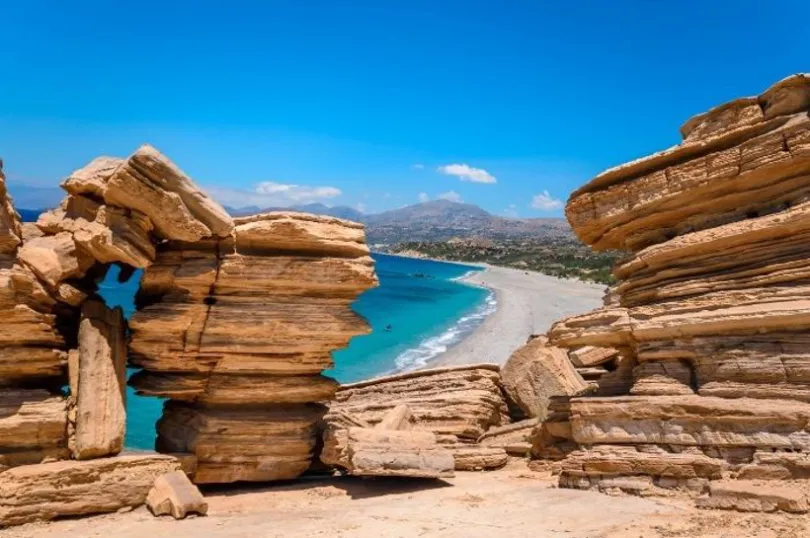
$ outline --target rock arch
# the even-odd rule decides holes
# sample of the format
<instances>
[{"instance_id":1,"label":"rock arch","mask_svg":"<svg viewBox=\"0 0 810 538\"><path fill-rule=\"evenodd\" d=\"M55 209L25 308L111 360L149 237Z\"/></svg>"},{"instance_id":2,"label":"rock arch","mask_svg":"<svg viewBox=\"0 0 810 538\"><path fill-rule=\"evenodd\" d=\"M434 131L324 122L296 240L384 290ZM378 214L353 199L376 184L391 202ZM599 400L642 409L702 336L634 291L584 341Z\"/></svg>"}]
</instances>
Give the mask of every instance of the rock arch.
<instances>
[{"instance_id":1,"label":"rock arch","mask_svg":"<svg viewBox=\"0 0 810 538\"><path fill-rule=\"evenodd\" d=\"M148 145L124 159L101 157L71 174L61 185L68 193L58 208L42 215L36 225L21 224L0 180L0 394L0 465L11 466L65 458L86 459L118 454L123 447L123 371L127 358L143 370L131 381L139 393L169 398L158 426L157 450L194 456L196 482L260 481L293 478L308 468L315 445L315 427L324 411L319 403L331 399L338 384L320 373L331 365L330 351L346 345L352 336L366 332L368 325L349 308L356 296L377 283L361 225L333 218L291 213L274 213L234 219L167 158ZM128 339L120 309L110 309L97 299L97 283L111 264L120 264L125 273L144 268ZM69 377L70 399L57 390Z\"/></svg>"}]
</instances>

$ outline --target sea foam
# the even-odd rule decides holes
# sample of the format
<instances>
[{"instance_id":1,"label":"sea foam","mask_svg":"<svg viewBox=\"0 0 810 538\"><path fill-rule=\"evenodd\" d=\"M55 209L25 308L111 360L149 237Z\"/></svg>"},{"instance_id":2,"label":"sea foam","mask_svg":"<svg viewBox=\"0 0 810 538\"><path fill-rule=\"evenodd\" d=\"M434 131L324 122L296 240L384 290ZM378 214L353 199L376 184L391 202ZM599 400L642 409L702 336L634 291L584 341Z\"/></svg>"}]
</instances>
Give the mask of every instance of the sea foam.
<instances>
[{"instance_id":1,"label":"sea foam","mask_svg":"<svg viewBox=\"0 0 810 538\"><path fill-rule=\"evenodd\" d=\"M460 342L482 324L486 318L497 310L497 302L495 294L490 292L484 302L474 309L471 313L460 318L449 328L439 335L425 339L416 347L405 351L395 358L396 372L410 371L426 367L431 360L444 353L451 347Z\"/></svg>"}]
</instances>

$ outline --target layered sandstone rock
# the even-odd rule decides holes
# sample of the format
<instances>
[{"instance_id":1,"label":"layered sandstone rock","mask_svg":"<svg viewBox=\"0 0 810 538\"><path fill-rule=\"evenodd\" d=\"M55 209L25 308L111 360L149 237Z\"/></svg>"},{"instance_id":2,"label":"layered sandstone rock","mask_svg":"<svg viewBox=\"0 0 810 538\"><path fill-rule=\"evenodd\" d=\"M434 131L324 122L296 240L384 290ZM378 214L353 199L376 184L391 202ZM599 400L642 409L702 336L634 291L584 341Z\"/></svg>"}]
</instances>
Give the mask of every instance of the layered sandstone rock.
<instances>
[{"instance_id":1,"label":"layered sandstone rock","mask_svg":"<svg viewBox=\"0 0 810 538\"><path fill-rule=\"evenodd\" d=\"M549 345L546 337L540 336L531 340L524 346L513 353L504 366L501 373L504 389L511 404L520 409L525 416L531 418L544 418L550 396L573 395L586 389L587 385L582 378L572 366L567 353L564 349Z\"/></svg>"},{"instance_id":2,"label":"layered sandstone rock","mask_svg":"<svg viewBox=\"0 0 810 538\"><path fill-rule=\"evenodd\" d=\"M170 515L175 519L182 519L190 514L207 515L208 505L198 488L192 483L183 471L178 470L168 473L157 478L147 496L146 501L147 506L154 516Z\"/></svg>"},{"instance_id":3,"label":"layered sandstone rock","mask_svg":"<svg viewBox=\"0 0 810 538\"><path fill-rule=\"evenodd\" d=\"M180 463L172 456L151 454L139 455L132 454L86 461L64 461L35 465L26 465L0 472L0 526L16 525L39 520L51 520L57 518L111 512L128 507L136 507L143 504L156 479L162 475L179 469Z\"/></svg>"},{"instance_id":4,"label":"layered sandstone rock","mask_svg":"<svg viewBox=\"0 0 810 538\"><path fill-rule=\"evenodd\" d=\"M332 366L331 351L346 345L351 337L368 331L368 325L350 309L356 296L377 283L362 226L335 218L277 212L233 221L219 204L207 197L178 167L150 146L144 146L125 159L101 157L71 174L62 184L68 194L59 207L41 216L35 229L24 232L0 182L0 403L9 407L0 424L0 465L9 466L67 457L86 459L114 455L122 449L125 418L123 387L126 357L144 369L132 382L142 394L169 398L158 426L158 448L167 452L188 454L195 458L194 479L201 483L295 478L309 467L317 442L317 426L326 409L317 403L331 399L338 384L320 373ZM97 286L111 264L119 264L124 279L137 268L145 269L128 346L124 343L127 326L119 311L106 308L98 298ZM58 390L69 379L69 402Z\"/></svg>"},{"instance_id":5,"label":"layered sandstone rock","mask_svg":"<svg viewBox=\"0 0 810 538\"><path fill-rule=\"evenodd\" d=\"M810 368L806 332L810 327L810 296L806 278L810 271L810 248L804 238L810 224L810 77L799 74L779 82L758 97L739 99L691 119L681 128L685 140L676 147L604 172L572 195L565 211L577 235L596 249L621 248L629 253L614 269L619 281L612 298L602 309L558 322L549 332L550 342L563 347L593 346L620 350L621 380L610 394L600 388L596 398L571 398L568 420L572 442L582 447L564 467L560 483L581 487L603 486L605 481L628 476L652 478L654 487L681 487L677 480L715 480L721 472L736 475L742 465L752 477L791 477L801 466L790 463L786 455L809 452L805 416L810 398ZM731 506L750 495L730 488L719 489L705 505ZM803 501L781 501L776 494L760 503L763 509L807 510ZM771 452L780 464L761 464L757 458ZM668 464L663 467L650 459L651 452ZM572 351L572 360L582 361L581 351ZM746 501L739 505L754 506L759 502Z\"/></svg>"},{"instance_id":6,"label":"layered sandstone rock","mask_svg":"<svg viewBox=\"0 0 810 538\"><path fill-rule=\"evenodd\" d=\"M330 418L324 432L324 446L319 457L322 463L355 476L376 476L422 478L452 477L455 464L453 455L447 448L438 444L436 435L432 432L414 429L414 417L408 405L400 404L390 411L372 428L366 423L337 411Z\"/></svg>"},{"instance_id":7,"label":"layered sandstone rock","mask_svg":"<svg viewBox=\"0 0 810 538\"><path fill-rule=\"evenodd\" d=\"M123 313L120 307L111 309L99 301L86 301L82 306L82 318L78 333L79 346L75 365L71 363L71 405L75 406L73 419L75 431L70 439L72 454L75 459L88 459L118 454L122 450L126 423L126 349Z\"/></svg>"},{"instance_id":8,"label":"layered sandstone rock","mask_svg":"<svg viewBox=\"0 0 810 538\"><path fill-rule=\"evenodd\" d=\"M173 452L190 451L198 456L197 483L287 479L296 477L308 468L316 443L316 425L325 411L315 403L331 400L338 384L319 372L332 366L331 351L347 345L351 337L367 332L368 326L349 306L361 292L377 284L361 225L337 219L290 213L274 213L236 220L231 237L193 242L167 241L158 247L155 263L146 270L137 299L139 310L131 320L130 360L144 369L131 382L141 394L170 398L158 427L158 448Z\"/></svg>"},{"instance_id":9,"label":"layered sandstone rock","mask_svg":"<svg viewBox=\"0 0 810 538\"><path fill-rule=\"evenodd\" d=\"M413 429L431 432L437 436L438 443L454 454L456 470L495 468L506 463L507 454L503 448L481 446L476 441L491 428L508 422L507 406L503 395L498 366L492 365L475 365L431 369L393 375L342 386L329 406L329 414L325 417L326 441L325 451L327 463L345 457L345 452L330 439L345 439L347 429L357 426L373 427L383 422L386 416L398 406L405 405L411 410Z\"/></svg>"},{"instance_id":10,"label":"layered sandstone rock","mask_svg":"<svg viewBox=\"0 0 810 538\"><path fill-rule=\"evenodd\" d=\"M21 229L20 218L12 204L5 185L5 177L3 170L2 161L0 161L0 268L4 268L12 263L17 250L22 241L22 233Z\"/></svg>"}]
</instances>

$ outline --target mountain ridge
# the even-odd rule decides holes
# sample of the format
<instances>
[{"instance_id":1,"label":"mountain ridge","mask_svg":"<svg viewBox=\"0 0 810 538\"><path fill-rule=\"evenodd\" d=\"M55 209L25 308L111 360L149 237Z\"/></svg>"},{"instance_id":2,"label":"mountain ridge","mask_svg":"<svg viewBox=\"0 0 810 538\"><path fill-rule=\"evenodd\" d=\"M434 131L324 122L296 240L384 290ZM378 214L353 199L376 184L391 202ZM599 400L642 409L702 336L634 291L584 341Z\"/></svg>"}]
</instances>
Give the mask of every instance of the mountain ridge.
<instances>
[{"instance_id":1,"label":"mountain ridge","mask_svg":"<svg viewBox=\"0 0 810 538\"><path fill-rule=\"evenodd\" d=\"M434 200L372 214L366 214L347 206L327 206L320 203L260 209L253 207L238 209L226 207L235 217L269 211L300 211L333 216L363 223L366 227L367 240L372 244L391 244L406 241L444 241L454 238L482 237L489 239L513 239L547 237L565 237L574 235L564 218L510 218L493 215L476 205L445 200Z\"/></svg>"},{"instance_id":2,"label":"mountain ridge","mask_svg":"<svg viewBox=\"0 0 810 538\"><path fill-rule=\"evenodd\" d=\"M535 239L549 237L568 238L574 235L565 218L511 218L494 215L476 205L445 200L433 200L373 214L363 213L354 208L346 206L329 206L320 203L302 204L289 207L273 207L263 208L252 206L240 208L224 207L232 216L244 216L272 211L291 211L312 213L337 217L362 223L366 226L367 241L371 244L383 244L388 245L410 241L446 241L453 238L481 238L497 240L518 239ZM25 208L18 209L25 220L33 222L46 205L41 204L33 209Z\"/></svg>"}]
</instances>

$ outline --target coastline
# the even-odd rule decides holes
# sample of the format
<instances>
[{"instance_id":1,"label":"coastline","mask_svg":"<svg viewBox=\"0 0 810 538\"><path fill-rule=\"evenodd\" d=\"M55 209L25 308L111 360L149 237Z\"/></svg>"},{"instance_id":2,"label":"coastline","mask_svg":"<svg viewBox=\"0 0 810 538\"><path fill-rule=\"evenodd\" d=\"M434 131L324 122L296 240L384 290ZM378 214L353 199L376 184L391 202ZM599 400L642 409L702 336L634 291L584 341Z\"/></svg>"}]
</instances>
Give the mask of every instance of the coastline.
<instances>
[{"instance_id":1,"label":"coastline","mask_svg":"<svg viewBox=\"0 0 810 538\"><path fill-rule=\"evenodd\" d=\"M605 285L552 277L541 273L481 264L473 266L481 269L467 274L456 280L466 284L486 288L495 294L496 307L479 326L462 340L431 360L422 368L480 363L493 363L503 365L514 351L526 343L530 335L545 333L553 322L564 317L594 309L601 305Z\"/></svg>"}]
</instances>

